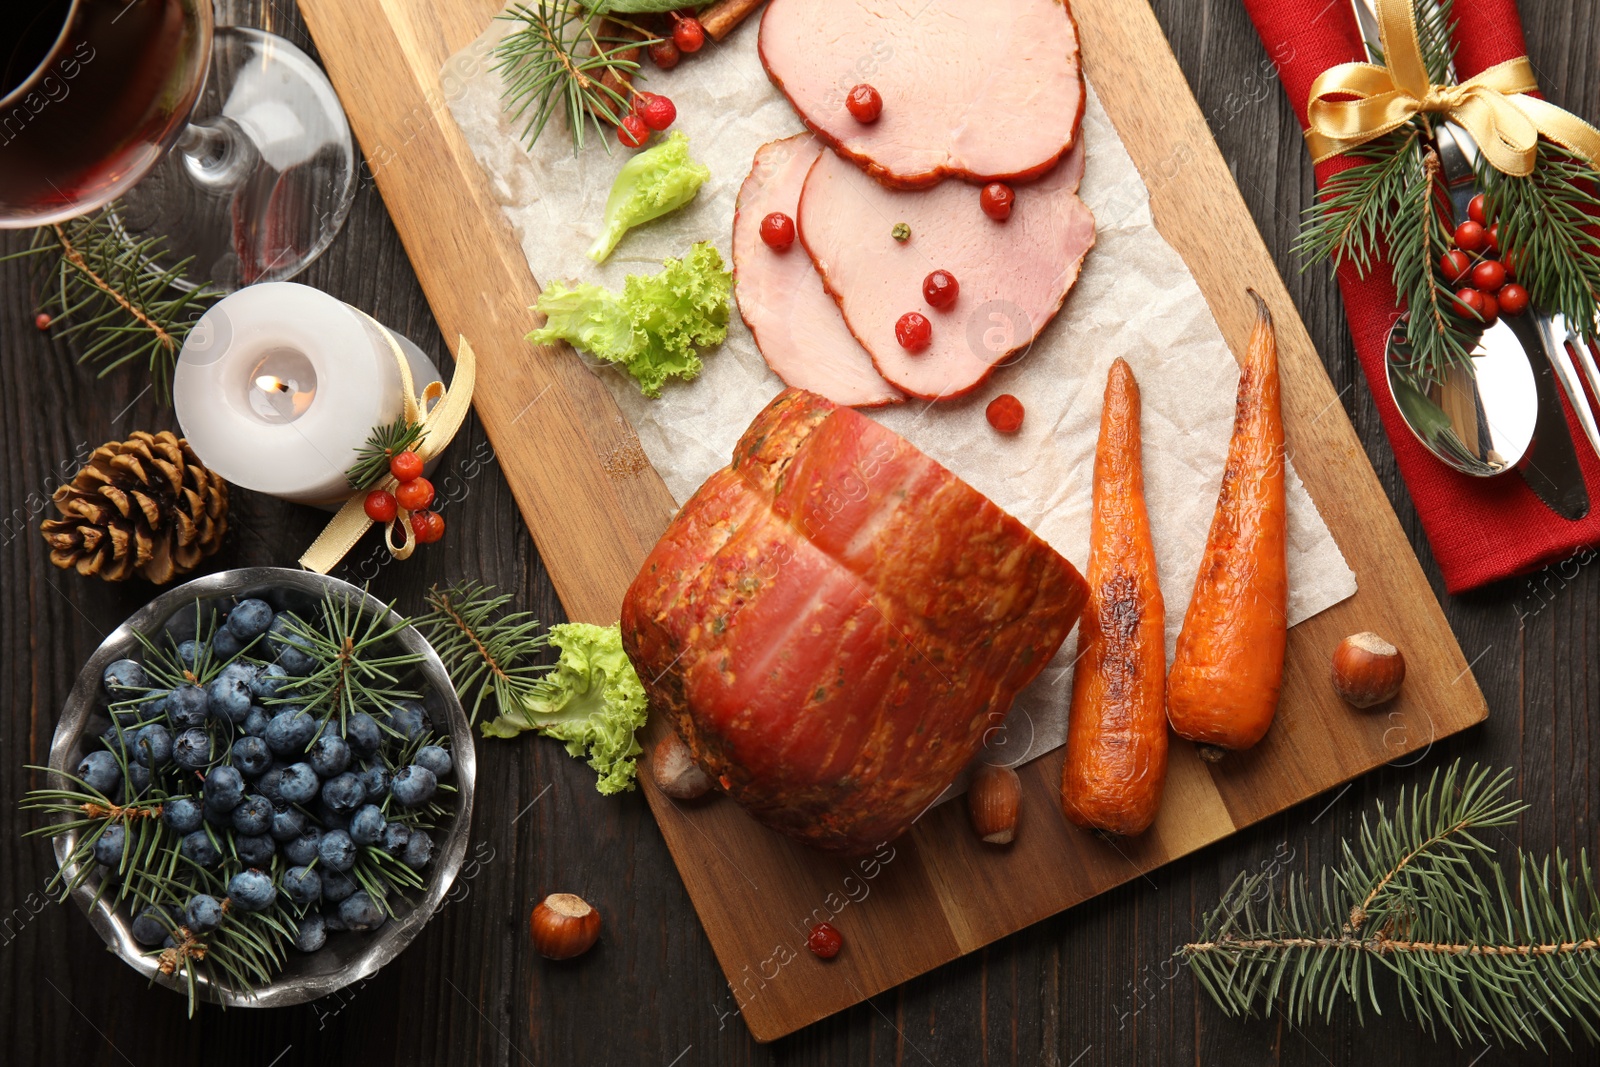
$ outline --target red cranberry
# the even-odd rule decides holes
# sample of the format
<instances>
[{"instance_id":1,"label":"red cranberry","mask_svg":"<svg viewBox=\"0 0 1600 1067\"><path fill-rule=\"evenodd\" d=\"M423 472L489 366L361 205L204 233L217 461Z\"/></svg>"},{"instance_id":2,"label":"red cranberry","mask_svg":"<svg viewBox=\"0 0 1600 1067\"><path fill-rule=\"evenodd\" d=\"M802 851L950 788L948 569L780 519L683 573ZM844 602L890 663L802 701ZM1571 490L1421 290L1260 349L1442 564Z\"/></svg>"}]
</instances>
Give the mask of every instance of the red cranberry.
<instances>
[{"instance_id":1,"label":"red cranberry","mask_svg":"<svg viewBox=\"0 0 1600 1067\"><path fill-rule=\"evenodd\" d=\"M796 236L795 224L791 218L782 212L772 212L763 218L759 230L762 241L771 248L778 251L787 250L793 243Z\"/></svg>"},{"instance_id":2,"label":"red cranberry","mask_svg":"<svg viewBox=\"0 0 1600 1067\"><path fill-rule=\"evenodd\" d=\"M990 424L996 431L1008 434L1018 432L1023 422L1025 413L1023 405L1013 394L1000 394L986 406L986 417Z\"/></svg>"},{"instance_id":3,"label":"red cranberry","mask_svg":"<svg viewBox=\"0 0 1600 1067\"><path fill-rule=\"evenodd\" d=\"M638 148L649 138L649 129L638 114L630 113L624 117L617 127L617 135L620 143L629 148Z\"/></svg>"},{"instance_id":4,"label":"red cranberry","mask_svg":"<svg viewBox=\"0 0 1600 1067\"><path fill-rule=\"evenodd\" d=\"M1453 249L1445 254L1440 260L1440 272L1451 285L1460 284L1472 269L1472 259L1467 253L1459 249Z\"/></svg>"},{"instance_id":5,"label":"red cranberry","mask_svg":"<svg viewBox=\"0 0 1600 1067\"><path fill-rule=\"evenodd\" d=\"M823 959L832 959L837 955L843 944L842 936L830 923L822 922L812 927L807 938L807 946L814 954Z\"/></svg>"},{"instance_id":6,"label":"red cranberry","mask_svg":"<svg viewBox=\"0 0 1600 1067\"><path fill-rule=\"evenodd\" d=\"M862 83L855 86L848 93L846 99L846 108L857 121L865 124L875 122L882 113L882 99L877 90L870 85Z\"/></svg>"},{"instance_id":7,"label":"red cranberry","mask_svg":"<svg viewBox=\"0 0 1600 1067\"><path fill-rule=\"evenodd\" d=\"M1470 220L1461 223L1456 229L1454 235L1455 242L1458 247L1470 253L1481 253L1488 247L1488 234L1482 224Z\"/></svg>"},{"instance_id":8,"label":"red cranberry","mask_svg":"<svg viewBox=\"0 0 1600 1067\"><path fill-rule=\"evenodd\" d=\"M918 351L925 348L931 343L932 333L931 324L927 318L918 312L908 312L900 317L895 326L896 339L903 348L909 351Z\"/></svg>"},{"instance_id":9,"label":"red cranberry","mask_svg":"<svg viewBox=\"0 0 1600 1067\"><path fill-rule=\"evenodd\" d=\"M925 301L932 307L939 309L947 308L955 302L959 293L959 282L950 272L940 269L932 272L926 276L922 288Z\"/></svg>"},{"instance_id":10,"label":"red cranberry","mask_svg":"<svg viewBox=\"0 0 1600 1067\"><path fill-rule=\"evenodd\" d=\"M651 93L641 93L636 112L647 127L653 131L664 131L675 121L677 113L675 106L670 99L663 95Z\"/></svg>"},{"instance_id":11,"label":"red cranberry","mask_svg":"<svg viewBox=\"0 0 1600 1067\"><path fill-rule=\"evenodd\" d=\"M1519 284L1509 283L1498 292L1498 300L1500 309L1504 314L1514 316L1522 314L1527 310L1529 303L1529 296L1526 289Z\"/></svg>"},{"instance_id":12,"label":"red cranberry","mask_svg":"<svg viewBox=\"0 0 1600 1067\"><path fill-rule=\"evenodd\" d=\"M1013 190L1007 184L995 182L984 186L980 194L980 207L987 216L997 221L1005 221L1011 213L1015 197Z\"/></svg>"},{"instance_id":13,"label":"red cranberry","mask_svg":"<svg viewBox=\"0 0 1600 1067\"><path fill-rule=\"evenodd\" d=\"M1498 292L1507 283L1507 270L1501 262L1493 260L1483 260L1472 269L1472 285L1479 290L1488 293Z\"/></svg>"}]
</instances>

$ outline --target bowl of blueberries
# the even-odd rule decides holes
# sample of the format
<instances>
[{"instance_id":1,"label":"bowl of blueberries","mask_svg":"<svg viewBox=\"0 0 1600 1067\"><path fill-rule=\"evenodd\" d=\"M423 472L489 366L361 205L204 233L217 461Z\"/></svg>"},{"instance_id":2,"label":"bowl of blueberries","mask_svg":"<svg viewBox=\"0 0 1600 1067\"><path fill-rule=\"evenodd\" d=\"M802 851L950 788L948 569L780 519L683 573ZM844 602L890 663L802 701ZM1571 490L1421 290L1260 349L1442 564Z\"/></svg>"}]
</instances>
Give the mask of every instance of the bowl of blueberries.
<instances>
[{"instance_id":1,"label":"bowl of blueberries","mask_svg":"<svg viewBox=\"0 0 1600 1067\"><path fill-rule=\"evenodd\" d=\"M162 594L107 637L79 674L51 744L50 785L31 806L49 813L62 890L81 906L110 949L153 982L223 1006L286 1006L313 1000L373 974L407 946L436 911L462 865L469 831L476 763L469 723L443 663L428 642L389 606L349 583L300 569L254 568L215 573Z\"/></svg>"}]
</instances>

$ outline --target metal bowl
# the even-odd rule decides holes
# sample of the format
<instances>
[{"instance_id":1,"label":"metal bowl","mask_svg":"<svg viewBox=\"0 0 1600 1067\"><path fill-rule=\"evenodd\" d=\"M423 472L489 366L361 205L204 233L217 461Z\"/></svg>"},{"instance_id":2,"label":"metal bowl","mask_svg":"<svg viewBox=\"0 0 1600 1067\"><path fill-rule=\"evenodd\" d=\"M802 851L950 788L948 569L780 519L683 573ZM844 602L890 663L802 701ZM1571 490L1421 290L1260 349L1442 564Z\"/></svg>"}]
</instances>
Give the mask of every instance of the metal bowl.
<instances>
[{"instance_id":1,"label":"metal bowl","mask_svg":"<svg viewBox=\"0 0 1600 1067\"><path fill-rule=\"evenodd\" d=\"M460 870L468 843L475 774L475 756L470 726L443 663L431 645L409 625L393 638L405 651L423 655L419 668L427 685L423 702L433 729L447 728L451 738L456 811L454 820L436 851L424 892L396 902L395 917L374 932L332 935L321 950L307 955L291 951L286 966L273 982L249 994L229 989L196 974L198 998L232 1007L282 1007L308 1002L366 978L400 953L431 918ZM136 634L154 638L167 631L181 640L194 636L195 601L224 610L239 598L260 597L278 610L305 611L331 591L355 600L366 613L384 614L391 623L403 621L378 600L349 583L307 571L278 568L247 568L207 575L162 594L109 635L81 670L54 735L50 756L51 770L66 773L75 768L110 722L102 681L103 670L115 660L144 655ZM93 874L71 894L105 942L125 963L157 984L187 993L182 975L162 975L155 960L132 938L130 921L96 896L99 874ZM57 864L68 878L79 831L73 830L53 838ZM53 777L52 786L70 785Z\"/></svg>"}]
</instances>

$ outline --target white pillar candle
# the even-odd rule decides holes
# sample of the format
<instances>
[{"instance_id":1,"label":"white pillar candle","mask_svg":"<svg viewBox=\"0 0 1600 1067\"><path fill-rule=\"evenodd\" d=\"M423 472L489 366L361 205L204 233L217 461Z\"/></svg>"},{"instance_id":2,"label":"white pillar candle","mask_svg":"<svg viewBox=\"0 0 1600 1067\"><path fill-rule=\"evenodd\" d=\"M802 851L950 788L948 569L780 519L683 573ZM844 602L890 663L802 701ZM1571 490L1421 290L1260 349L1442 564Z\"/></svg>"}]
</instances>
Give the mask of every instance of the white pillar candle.
<instances>
[{"instance_id":1,"label":"white pillar candle","mask_svg":"<svg viewBox=\"0 0 1600 1067\"><path fill-rule=\"evenodd\" d=\"M242 487L307 504L335 505L353 491L344 476L375 427L391 423L403 413L402 383L396 359L381 329L354 308L317 289L295 283L273 282L243 288L212 307L189 333L176 368L173 401L182 431L201 462L226 480ZM437 368L413 342L394 334L409 364L416 391L440 377Z\"/></svg>"}]
</instances>

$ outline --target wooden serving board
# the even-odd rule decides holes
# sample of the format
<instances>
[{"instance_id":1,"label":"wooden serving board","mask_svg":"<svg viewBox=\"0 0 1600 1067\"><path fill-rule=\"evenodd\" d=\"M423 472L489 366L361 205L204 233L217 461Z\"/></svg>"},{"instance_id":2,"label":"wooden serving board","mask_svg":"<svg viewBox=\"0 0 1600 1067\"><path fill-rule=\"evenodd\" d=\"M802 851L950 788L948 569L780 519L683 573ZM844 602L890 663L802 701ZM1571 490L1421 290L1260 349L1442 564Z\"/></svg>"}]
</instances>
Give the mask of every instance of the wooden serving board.
<instances>
[{"instance_id":1,"label":"wooden serving board","mask_svg":"<svg viewBox=\"0 0 1600 1067\"><path fill-rule=\"evenodd\" d=\"M1359 580L1359 594L1293 629L1279 720L1261 746L1210 768L1183 742L1174 745L1165 805L1156 825L1139 839L1109 844L1069 827L1058 813L1059 750L1022 768L1026 795L1017 843L1001 851L975 842L961 803L942 805L875 858L852 863L820 857L758 827L727 800L679 807L645 783L647 796L750 1030L759 1041L778 1038L1487 717L1485 704L1150 8L1132 0L1073 0L1087 71L1149 187L1156 224L1189 265L1234 352L1242 352L1254 317L1246 288L1263 293L1278 319L1288 439L1299 472ZM604 624L616 620L623 593L676 507L602 382L568 351L527 346L537 285L477 163L451 119L438 73L447 59L476 38L500 8L499 0L300 0L304 14L446 339L469 336L479 356L476 406L568 615ZM1344 635L1369 628L1401 641L1411 670L1401 699L1374 713L1357 713L1338 700L1328 683L1330 652ZM830 964L815 960L802 947L808 925L830 915L850 947Z\"/></svg>"}]
</instances>

